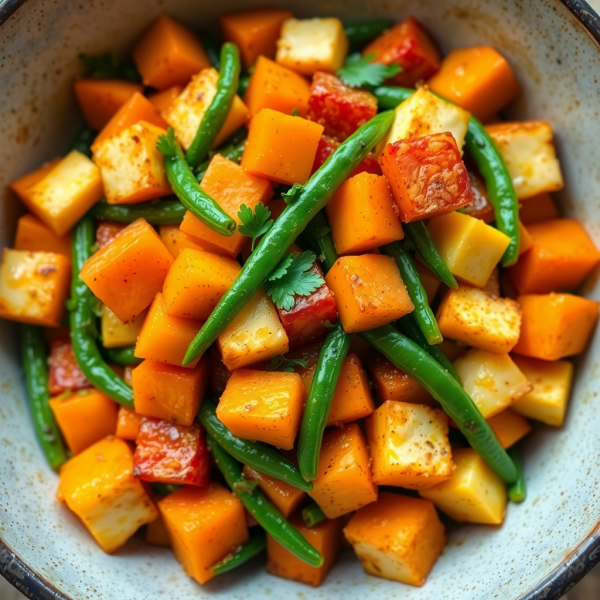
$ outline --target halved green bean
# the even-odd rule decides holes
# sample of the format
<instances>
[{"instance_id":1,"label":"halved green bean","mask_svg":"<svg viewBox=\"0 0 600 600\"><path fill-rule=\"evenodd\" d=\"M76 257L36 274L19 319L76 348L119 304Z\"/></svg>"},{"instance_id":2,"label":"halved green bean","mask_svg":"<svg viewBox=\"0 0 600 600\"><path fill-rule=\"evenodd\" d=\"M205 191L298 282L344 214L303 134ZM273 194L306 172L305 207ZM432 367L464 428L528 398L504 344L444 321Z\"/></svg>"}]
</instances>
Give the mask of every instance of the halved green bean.
<instances>
[{"instance_id":1,"label":"halved green bean","mask_svg":"<svg viewBox=\"0 0 600 600\"><path fill-rule=\"evenodd\" d=\"M523 467L517 447L514 445L507 450L508 454L511 458L517 470L518 476L517 480L508 487L508 496L511 501L517 503L523 502L526 498L526 484Z\"/></svg>"},{"instance_id":2,"label":"halved green bean","mask_svg":"<svg viewBox=\"0 0 600 600\"><path fill-rule=\"evenodd\" d=\"M303 509L301 514L304 522L307 527L313 527L324 521L327 518L320 507L314 502Z\"/></svg>"},{"instance_id":3,"label":"halved green bean","mask_svg":"<svg viewBox=\"0 0 600 600\"><path fill-rule=\"evenodd\" d=\"M26 387L35 433L48 462L53 470L57 471L67 460L66 450L62 440L60 432L49 404L48 377L48 356L42 328L27 324L20 324L20 345L22 362L24 370Z\"/></svg>"},{"instance_id":4,"label":"halved green bean","mask_svg":"<svg viewBox=\"0 0 600 600\"><path fill-rule=\"evenodd\" d=\"M92 155L91 146L97 135L97 133L87 126L81 129L72 142L69 148L69 151L75 150L91 158Z\"/></svg>"},{"instance_id":5,"label":"halved green bean","mask_svg":"<svg viewBox=\"0 0 600 600\"><path fill-rule=\"evenodd\" d=\"M372 40L394 25L394 21L387 19L373 19L373 20L358 22L345 25L344 30L347 38L350 44L363 44Z\"/></svg>"},{"instance_id":6,"label":"halved green bean","mask_svg":"<svg viewBox=\"0 0 600 600\"><path fill-rule=\"evenodd\" d=\"M221 561L212 567L212 572L218 575L232 570L236 568L262 552L266 549L267 540L265 531L259 527L253 527L250 531L250 540L245 544L227 556Z\"/></svg>"},{"instance_id":7,"label":"halved green bean","mask_svg":"<svg viewBox=\"0 0 600 600\"><path fill-rule=\"evenodd\" d=\"M118 348L106 348L102 347L101 352L107 362L112 364L123 365L136 365L141 363L143 359L137 358L135 355L135 345L129 346Z\"/></svg>"},{"instance_id":8,"label":"halved green bean","mask_svg":"<svg viewBox=\"0 0 600 600\"><path fill-rule=\"evenodd\" d=\"M411 256L404 248L400 242L384 245L381 249L384 253L394 258L402 277L404 283L415 308L412 313L428 344L432 345L441 343L443 338L438 326L437 321L429 305L427 295L420 280L419 274Z\"/></svg>"},{"instance_id":9,"label":"halved green bean","mask_svg":"<svg viewBox=\"0 0 600 600\"><path fill-rule=\"evenodd\" d=\"M261 472L286 482L295 487L307 492L312 490L312 484L304 480L298 468L282 456L272 447L259 442L254 442L237 438L219 421L216 415L216 405L213 399L206 397L202 403L197 418L209 434L230 454L237 460Z\"/></svg>"},{"instance_id":10,"label":"halved green bean","mask_svg":"<svg viewBox=\"0 0 600 600\"><path fill-rule=\"evenodd\" d=\"M472 400L459 383L436 361L418 345L389 325L359 334L376 349L386 356L393 364L418 381L441 405L443 409L456 424L473 448L496 474L507 484L515 483L518 476L516 467L497 439L490 427Z\"/></svg>"},{"instance_id":11,"label":"halved green bean","mask_svg":"<svg viewBox=\"0 0 600 600\"><path fill-rule=\"evenodd\" d=\"M257 487L251 492L247 492L236 489L236 483L242 479L242 465L229 455L209 434L206 441L218 467L232 491L238 496L245 507L266 532L293 554L311 566L320 567L323 563L323 557L280 513Z\"/></svg>"},{"instance_id":12,"label":"halved green bean","mask_svg":"<svg viewBox=\"0 0 600 600\"><path fill-rule=\"evenodd\" d=\"M307 398L298 441L298 460L300 471L307 482L316 479L323 434L342 365L350 346L352 335L345 333L339 320L334 327L329 331L321 349L314 375Z\"/></svg>"},{"instance_id":13,"label":"halved green bean","mask_svg":"<svg viewBox=\"0 0 600 600\"><path fill-rule=\"evenodd\" d=\"M123 223L130 223L140 218L145 219L150 225L157 225L180 224L187 210L183 204L178 200L173 200L163 199L138 204L126 205L112 205L103 200L94 205L91 211L94 216L99 219Z\"/></svg>"},{"instance_id":14,"label":"halved green bean","mask_svg":"<svg viewBox=\"0 0 600 600\"><path fill-rule=\"evenodd\" d=\"M322 209L307 225L305 231L301 234L304 242L314 251L324 270L326 273L330 269L338 258L334 243L331 235L328 221Z\"/></svg>"},{"instance_id":15,"label":"halved green bean","mask_svg":"<svg viewBox=\"0 0 600 600\"><path fill-rule=\"evenodd\" d=\"M239 164L241 160L246 144L246 138L232 143L218 150L215 154L220 154L225 158ZM211 159L205 161L199 165L196 174L196 178L198 182L201 182L212 159L212 156Z\"/></svg>"},{"instance_id":16,"label":"halved green bean","mask_svg":"<svg viewBox=\"0 0 600 600\"><path fill-rule=\"evenodd\" d=\"M238 89L239 76L241 68L238 48L235 44L228 42L221 47L220 62L220 69L215 96L204 114L194 138L186 153L185 158L189 165L195 169L205 158L209 150L223 126L229 113Z\"/></svg>"}]
</instances>

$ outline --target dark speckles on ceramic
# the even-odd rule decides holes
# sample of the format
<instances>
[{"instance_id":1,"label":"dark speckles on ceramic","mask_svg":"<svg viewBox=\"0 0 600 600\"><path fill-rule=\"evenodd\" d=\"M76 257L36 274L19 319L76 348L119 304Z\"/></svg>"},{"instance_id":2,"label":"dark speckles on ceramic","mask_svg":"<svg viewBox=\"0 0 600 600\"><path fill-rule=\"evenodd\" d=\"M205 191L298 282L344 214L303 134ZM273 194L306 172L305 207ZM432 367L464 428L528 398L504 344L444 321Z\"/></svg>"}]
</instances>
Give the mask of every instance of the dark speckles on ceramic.
<instances>
[{"instance_id":1,"label":"dark speckles on ceramic","mask_svg":"<svg viewBox=\"0 0 600 600\"><path fill-rule=\"evenodd\" d=\"M246 600L303 598L340 600L365 599L452 600L492 599L511 600L556 599L600 557L600 406L597 395L600 388L600 373L593 360L600 352L600 338L597 334L587 355L578 360L577 380L565 428L557 430L539 426L523 451L530 496L523 505L511 504L503 527L450 527L448 545L423 588L412 588L365 575L350 552L346 552L321 589L315 590L265 574L259 560L201 588L186 576L169 551L145 545L138 536L112 557L102 553L73 515L54 500L57 478L46 466L35 441L24 401L13 327L3 322L0 326L0 539L0 569L32 597L80 600L137 600L151 598ZM340 14L347 21L384 14L397 20L411 13L424 22L444 49L487 43L499 49L510 61L525 92L506 113L513 118L544 118L552 121L567 185L560 198L564 213L580 218L600 246L600 56L596 42L566 5L581 12L590 29L598 32L596 17L580 0L495 0L270 0L267 4L287 6L299 16ZM0 7L0 16L17 8L0 30L0 245L11 242L16 216L22 209L6 188L9 181L64 151L80 123L70 85L78 70L77 53L126 49L161 10L198 27L215 19L217 11L265 4L258 1L199 2L195 0L88 0L81 2L62 0L5 0ZM600 287L591 285L589 296L600 298Z\"/></svg>"}]
</instances>

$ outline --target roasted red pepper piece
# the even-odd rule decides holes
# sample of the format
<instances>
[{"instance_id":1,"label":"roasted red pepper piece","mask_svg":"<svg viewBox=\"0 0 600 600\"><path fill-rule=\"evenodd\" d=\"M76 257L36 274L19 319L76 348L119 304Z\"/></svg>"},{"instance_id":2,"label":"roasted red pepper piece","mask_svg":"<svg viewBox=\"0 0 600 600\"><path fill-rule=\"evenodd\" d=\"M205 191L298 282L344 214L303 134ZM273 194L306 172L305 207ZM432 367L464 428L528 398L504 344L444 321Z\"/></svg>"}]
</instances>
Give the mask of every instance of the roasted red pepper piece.
<instances>
[{"instance_id":1,"label":"roasted red pepper piece","mask_svg":"<svg viewBox=\"0 0 600 600\"><path fill-rule=\"evenodd\" d=\"M202 487L208 485L210 474L209 454L203 431L198 424L187 427L173 424L167 421L146 417L142 421L136 442L137 444L134 456L134 475L145 481L165 483L193 485Z\"/></svg>"},{"instance_id":2,"label":"roasted red pepper piece","mask_svg":"<svg viewBox=\"0 0 600 600\"><path fill-rule=\"evenodd\" d=\"M323 135L319 141L311 173L315 172L339 146L340 142L329 136ZM350 175L350 177L354 176L360 173L365 172L377 175L381 175L381 170L376 157L373 153L369 153L359 164Z\"/></svg>"},{"instance_id":3,"label":"roasted red pepper piece","mask_svg":"<svg viewBox=\"0 0 600 600\"><path fill-rule=\"evenodd\" d=\"M114 240L114 238L128 225L115 222L104 221L100 221L97 226L96 233L96 242L99 249L105 246Z\"/></svg>"},{"instance_id":4,"label":"roasted red pepper piece","mask_svg":"<svg viewBox=\"0 0 600 600\"><path fill-rule=\"evenodd\" d=\"M494 221L495 217L493 207L489 200L486 185L481 175L476 171L476 167L472 167L466 159L465 164L467 170L474 201L464 207L464 212L471 216L482 220L487 223Z\"/></svg>"},{"instance_id":5,"label":"roasted red pepper piece","mask_svg":"<svg viewBox=\"0 0 600 600\"><path fill-rule=\"evenodd\" d=\"M363 56L375 54L374 62L380 62L387 65L396 64L401 67L402 71L390 79L388 83L413 88L418 81L430 79L440 68L441 56L434 42L422 25L414 17L410 17L396 25L371 42L363 51Z\"/></svg>"},{"instance_id":6,"label":"roasted red pepper piece","mask_svg":"<svg viewBox=\"0 0 600 600\"><path fill-rule=\"evenodd\" d=\"M67 391L74 391L87 388L92 387L90 383L78 366L74 354L70 338L55 338L50 341L49 372L49 392L51 396L59 395Z\"/></svg>"},{"instance_id":7,"label":"roasted red pepper piece","mask_svg":"<svg viewBox=\"0 0 600 600\"><path fill-rule=\"evenodd\" d=\"M309 102L308 119L318 123L324 126L324 134L335 138L341 142L345 140L361 126L377 114L377 100L371 93L346 86L339 78L332 74L318 71L313 76Z\"/></svg>"},{"instance_id":8,"label":"roasted red pepper piece","mask_svg":"<svg viewBox=\"0 0 600 600\"><path fill-rule=\"evenodd\" d=\"M468 175L452 133L447 132L397 141L386 146L379 159L382 170L387 179L398 206L401 221L406 223L449 213L472 202L473 198Z\"/></svg>"}]
</instances>

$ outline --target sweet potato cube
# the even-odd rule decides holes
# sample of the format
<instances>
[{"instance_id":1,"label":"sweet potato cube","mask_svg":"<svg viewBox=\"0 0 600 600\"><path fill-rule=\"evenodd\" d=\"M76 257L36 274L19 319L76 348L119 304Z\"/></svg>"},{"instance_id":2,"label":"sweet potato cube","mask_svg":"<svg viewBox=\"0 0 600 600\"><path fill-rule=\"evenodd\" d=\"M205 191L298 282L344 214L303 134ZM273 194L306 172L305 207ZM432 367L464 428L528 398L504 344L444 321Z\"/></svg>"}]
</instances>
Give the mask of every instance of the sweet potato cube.
<instances>
[{"instance_id":1,"label":"sweet potato cube","mask_svg":"<svg viewBox=\"0 0 600 600\"><path fill-rule=\"evenodd\" d=\"M525 122L506 122L489 125L485 127L501 153L513 182L516 194L518 199L525 199L544 192L556 191L563 187L563 180L559 162L556 156L551 125L545 121L527 121Z\"/></svg>"},{"instance_id":2,"label":"sweet potato cube","mask_svg":"<svg viewBox=\"0 0 600 600\"><path fill-rule=\"evenodd\" d=\"M193 423L205 392L208 375L208 360L202 360L194 369L184 368L146 359L132 371L132 377L135 408L137 413L173 422L178 425L189 426Z\"/></svg>"},{"instance_id":3,"label":"sweet potato cube","mask_svg":"<svg viewBox=\"0 0 600 600\"><path fill-rule=\"evenodd\" d=\"M492 273L510 242L509 237L481 220L468 215L455 212L431 219L428 225L428 230L436 246L452 274L467 283L479 287L485 286ZM472 248L478 248L475 253Z\"/></svg>"},{"instance_id":4,"label":"sweet potato cube","mask_svg":"<svg viewBox=\"0 0 600 600\"><path fill-rule=\"evenodd\" d=\"M324 135L320 138L312 168L311 174L317 171L335 150L339 147L340 142L331 137ZM373 152L370 152L357 166L350 175L352 177L362 173L370 173L376 175L381 175L381 170L377 158Z\"/></svg>"},{"instance_id":5,"label":"sweet potato cube","mask_svg":"<svg viewBox=\"0 0 600 600\"><path fill-rule=\"evenodd\" d=\"M422 285L426 293L428 302L431 304L435 298L442 282L433 272L430 268L418 261L417 261L415 265Z\"/></svg>"},{"instance_id":6,"label":"sweet potato cube","mask_svg":"<svg viewBox=\"0 0 600 600\"><path fill-rule=\"evenodd\" d=\"M135 442L137 438L142 421L144 417L138 414L133 410L123 406L120 406L118 412L116 430L116 436L122 439Z\"/></svg>"},{"instance_id":7,"label":"sweet potato cube","mask_svg":"<svg viewBox=\"0 0 600 600\"><path fill-rule=\"evenodd\" d=\"M65 311L65 302L68 297L71 274L71 262L65 255L46 252L34 252L4 248L0 268L0 317L10 320L52 327L59 327Z\"/></svg>"},{"instance_id":8,"label":"sweet potato cube","mask_svg":"<svg viewBox=\"0 0 600 600\"><path fill-rule=\"evenodd\" d=\"M468 175L453 137L449 132L394 142L386 146L379 160L383 172L389 183L400 212L401 222L411 222L449 213L473 201Z\"/></svg>"},{"instance_id":9,"label":"sweet potato cube","mask_svg":"<svg viewBox=\"0 0 600 600\"><path fill-rule=\"evenodd\" d=\"M160 113L168 108L175 99L181 94L184 89L182 85L175 85L163 91L153 93L149 95L148 99L155 108Z\"/></svg>"},{"instance_id":10,"label":"sweet potato cube","mask_svg":"<svg viewBox=\"0 0 600 600\"><path fill-rule=\"evenodd\" d=\"M219 21L223 40L235 43L239 48L243 65L248 69L263 57L274 58L276 51L276 45L283 23L294 15L288 10L272 8L254 9L238 11L221 15Z\"/></svg>"},{"instance_id":11,"label":"sweet potato cube","mask_svg":"<svg viewBox=\"0 0 600 600\"><path fill-rule=\"evenodd\" d=\"M342 528L340 520L326 520L311 528L306 527L299 515L290 519L291 523L298 531L314 548L320 552L324 559L323 565L319 567L310 566L282 546L271 536L267 534L267 571L273 575L317 587L321 584L333 566L339 554Z\"/></svg>"},{"instance_id":12,"label":"sweet potato cube","mask_svg":"<svg viewBox=\"0 0 600 600\"><path fill-rule=\"evenodd\" d=\"M275 307L269 297L261 290L254 295L236 317L223 331L217 340L224 364L231 371L261 361L270 359L279 354L285 354L289 349L289 339L278 317Z\"/></svg>"},{"instance_id":13,"label":"sweet potato cube","mask_svg":"<svg viewBox=\"0 0 600 600\"><path fill-rule=\"evenodd\" d=\"M349 333L369 330L389 323L414 310L413 305L394 260L390 256L366 254L361 256L340 257L326 275L326 282L335 295L339 315L345 331Z\"/></svg>"},{"instance_id":14,"label":"sweet potato cube","mask_svg":"<svg viewBox=\"0 0 600 600\"><path fill-rule=\"evenodd\" d=\"M159 234L161 239L175 259L183 249L187 248L204 251L205 247L201 245L193 238L181 230L179 225L159 225Z\"/></svg>"},{"instance_id":15,"label":"sweet potato cube","mask_svg":"<svg viewBox=\"0 0 600 600\"><path fill-rule=\"evenodd\" d=\"M217 153L212 159L201 183L200 187L216 201L222 209L240 225L241 221L238 216L239 209L244 205L253 210L259 202L267 204L274 194L270 184L265 178L245 172L242 167ZM241 252L248 239L237 231L230 236L221 235L203 223L188 211L185 215L181 226L181 230L195 239L205 250L234 258Z\"/></svg>"},{"instance_id":16,"label":"sweet potato cube","mask_svg":"<svg viewBox=\"0 0 600 600\"><path fill-rule=\"evenodd\" d=\"M503 522L506 510L507 498L505 485L497 475L492 471L478 454L472 448L458 448L453 451L456 469L453 475L449 480L419 492L422 497L432 501L439 509L456 521L498 525Z\"/></svg>"},{"instance_id":17,"label":"sweet potato cube","mask_svg":"<svg viewBox=\"0 0 600 600\"><path fill-rule=\"evenodd\" d=\"M320 137L323 131L323 126L300 117L287 115L265 107L253 117L249 128L249 132L241 163L242 167L249 172L283 184L306 183L310 175Z\"/></svg>"},{"instance_id":18,"label":"sweet potato cube","mask_svg":"<svg viewBox=\"0 0 600 600\"><path fill-rule=\"evenodd\" d=\"M71 239L68 233L61 236L56 235L53 231L40 220L32 214L26 214L19 218L17 222L17 230L15 236L14 249L35 252L49 252L63 255L70 259L71 257Z\"/></svg>"},{"instance_id":19,"label":"sweet potato cube","mask_svg":"<svg viewBox=\"0 0 600 600\"><path fill-rule=\"evenodd\" d=\"M356 512L344 530L345 537L351 544L365 571L372 575L416 586L422 585L442 550L446 541L444 528L437 515L433 503L425 500L382 491L377 501L366 506Z\"/></svg>"},{"instance_id":20,"label":"sweet potato cube","mask_svg":"<svg viewBox=\"0 0 600 600\"><path fill-rule=\"evenodd\" d=\"M88 448L67 462L61 470L58 495L82 522L104 551L110 553L123 546L139 527L154 520L158 516L158 512L139 479L133 475L133 452L125 441L112 437L108 437Z\"/></svg>"},{"instance_id":21,"label":"sweet potato cube","mask_svg":"<svg viewBox=\"0 0 600 600\"><path fill-rule=\"evenodd\" d=\"M163 518L160 514L156 519L147 525L144 539L147 544L170 548L172 545L170 535Z\"/></svg>"},{"instance_id":22,"label":"sweet potato cube","mask_svg":"<svg viewBox=\"0 0 600 600\"><path fill-rule=\"evenodd\" d=\"M118 409L116 403L100 391L95 389L77 391L70 395L51 398L49 403L60 430L72 454L76 455L109 435L114 435L116 430Z\"/></svg>"},{"instance_id":23,"label":"sweet potato cube","mask_svg":"<svg viewBox=\"0 0 600 600\"><path fill-rule=\"evenodd\" d=\"M455 361L454 365L460 377L463 387L486 419L504 410L532 389L531 384L513 361L508 354L498 354L485 350L474 348Z\"/></svg>"},{"instance_id":24,"label":"sweet potato cube","mask_svg":"<svg viewBox=\"0 0 600 600\"><path fill-rule=\"evenodd\" d=\"M76 361L70 337L56 336L49 341L50 350L48 363L49 369L49 378L48 382L49 392L51 396L60 395L68 391L75 392L92 386L80 369Z\"/></svg>"},{"instance_id":25,"label":"sweet potato cube","mask_svg":"<svg viewBox=\"0 0 600 600\"><path fill-rule=\"evenodd\" d=\"M510 409L506 409L501 412L491 417L487 420L490 427L503 448L506 449L513 445L529 433L532 428L529 422L521 414Z\"/></svg>"},{"instance_id":26,"label":"sweet potato cube","mask_svg":"<svg viewBox=\"0 0 600 600\"><path fill-rule=\"evenodd\" d=\"M249 540L243 505L237 497L218 483L213 482L205 489L186 487L162 499L158 505L171 539L175 555L187 573L202 585L214 577L211 567Z\"/></svg>"},{"instance_id":27,"label":"sweet potato cube","mask_svg":"<svg viewBox=\"0 0 600 600\"><path fill-rule=\"evenodd\" d=\"M144 323L146 316L145 311L126 324L121 321L108 307L103 305L102 307L101 322L102 345L107 348L116 348L135 344Z\"/></svg>"},{"instance_id":28,"label":"sweet potato cube","mask_svg":"<svg viewBox=\"0 0 600 600\"><path fill-rule=\"evenodd\" d=\"M326 207L327 214L336 250L339 255L364 253L388 243L402 239L404 235L400 221L396 215L394 198L385 177L366 173L361 173L346 180L336 191Z\"/></svg>"},{"instance_id":29,"label":"sweet potato cube","mask_svg":"<svg viewBox=\"0 0 600 600\"><path fill-rule=\"evenodd\" d=\"M516 354L547 360L556 360L581 353L585 348L594 330L598 317L600 302L569 294L551 294L544 295L524 295L517 297L522 309L522 321L521 332L518 342L514 348Z\"/></svg>"},{"instance_id":30,"label":"sweet potato cube","mask_svg":"<svg viewBox=\"0 0 600 600\"><path fill-rule=\"evenodd\" d=\"M484 122L488 121L519 93L519 86L506 59L493 48L489 46L476 46L452 50L443 60L439 71L427 82L430 89L472 113L476 118Z\"/></svg>"},{"instance_id":31,"label":"sweet potato cube","mask_svg":"<svg viewBox=\"0 0 600 600\"><path fill-rule=\"evenodd\" d=\"M286 450L292 449L302 416L304 397L304 392L301 377L297 373L257 371L246 369L241 369L233 372L218 405L216 413L218 418L231 432L235 437L264 442Z\"/></svg>"},{"instance_id":32,"label":"sweet potato cube","mask_svg":"<svg viewBox=\"0 0 600 600\"><path fill-rule=\"evenodd\" d=\"M127 226L127 224L117 223L119 222L100 221L97 226L96 231L96 242L98 246L98 249L102 248L114 240L120 232L121 233Z\"/></svg>"},{"instance_id":33,"label":"sweet potato cube","mask_svg":"<svg viewBox=\"0 0 600 600\"><path fill-rule=\"evenodd\" d=\"M289 518L292 513L303 503L306 498L306 493L293 486L288 483L261 473L248 466L244 466L243 471L246 478L257 482L259 488L281 513L285 518Z\"/></svg>"},{"instance_id":34,"label":"sweet potato cube","mask_svg":"<svg viewBox=\"0 0 600 600\"><path fill-rule=\"evenodd\" d=\"M477 288L459 285L458 289L451 289L447 292L438 309L436 316L441 333L445 337L462 342L470 346L501 354L505 354L511 351L517 343L521 330L521 309L518 302L507 298L501 298Z\"/></svg>"},{"instance_id":35,"label":"sweet potato cube","mask_svg":"<svg viewBox=\"0 0 600 600\"><path fill-rule=\"evenodd\" d=\"M73 150L66 156L46 175L27 190L26 194L22 199L29 209L34 213L59 236L65 235L73 226L102 196L103 190L100 172L95 164L86 156L77 151Z\"/></svg>"},{"instance_id":36,"label":"sweet potato cube","mask_svg":"<svg viewBox=\"0 0 600 600\"><path fill-rule=\"evenodd\" d=\"M40 168L26 174L15 180L10 183L10 189L26 204L30 201L28 193L33 186L47 175L61 162L62 158L57 158L43 164Z\"/></svg>"},{"instance_id":37,"label":"sweet potato cube","mask_svg":"<svg viewBox=\"0 0 600 600\"><path fill-rule=\"evenodd\" d=\"M526 199L520 206L519 211L520 222L528 227L532 223L559 218L559 211L549 193L542 193Z\"/></svg>"},{"instance_id":38,"label":"sweet potato cube","mask_svg":"<svg viewBox=\"0 0 600 600\"><path fill-rule=\"evenodd\" d=\"M193 32L167 16L161 15L150 27L133 48L132 55L145 85L164 90L174 85L185 85L194 74L201 70L210 66L210 62L200 42Z\"/></svg>"},{"instance_id":39,"label":"sweet potato cube","mask_svg":"<svg viewBox=\"0 0 600 600\"><path fill-rule=\"evenodd\" d=\"M165 307L168 314L173 316L204 320L208 317L222 296L230 287L235 280L241 269L240 265L235 260L199 250L184 249L175 260L165 280L163 291Z\"/></svg>"},{"instance_id":40,"label":"sweet potato cube","mask_svg":"<svg viewBox=\"0 0 600 600\"><path fill-rule=\"evenodd\" d=\"M213 67L204 69L194 76L179 96L163 111L162 116L175 131L178 140L186 150L191 145L201 122L217 91L218 72ZM216 148L235 131L247 123L248 117L248 109L240 98L236 94L231 108L224 123L211 147Z\"/></svg>"},{"instance_id":41,"label":"sweet potato cube","mask_svg":"<svg viewBox=\"0 0 600 600\"><path fill-rule=\"evenodd\" d=\"M144 481L189 485L205 487L209 484L210 472L209 452L205 440L204 432L198 424L187 427L179 425L163 420L146 417L141 421L134 458L134 475Z\"/></svg>"},{"instance_id":42,"label":"sweet potato cube","mask_svg":"<svg viewBox=\"0 0 600 600\"><path fill-rule=\"evenodd\" d=\"M547 293L559 290L569 290L577 288L600 261L600 253L581 224L573 219L555 219L532 224L528 226L528 231L532 238L533 246L524 256L520 257L518 263L509 269L510 278L520 294Z\"/></svg>"},{"instance_id":43,"label":"sweet potato cube","mask_svg":"<svg viewBox=\"0 0 600 600\"><path fill-rule=\"evenodd\" d=\"M144 121L140 121L117 134L94 145L93 158L101 173L106 199L109 204L128 204L142 202L170 194L171 190L164 167L164 156L156 147L159 136L167 132L163 129Z\"/></svg>"},{"instance_id":44,"label":"sweet potato cube","mask_svg":"<svg viewBox=\"0 0 600 600\"><path fill-rule=\"evenodd\" d=\"M367 45L363 51L363 56L375 54L373 61L382 63L386 65L397 64L402 70L388 81L393 84L413 88L417 82L429 79L440 69L440 54L433 40L421 24L414 17L409 17L388 30Z\"/></svg>"}]
</instances>

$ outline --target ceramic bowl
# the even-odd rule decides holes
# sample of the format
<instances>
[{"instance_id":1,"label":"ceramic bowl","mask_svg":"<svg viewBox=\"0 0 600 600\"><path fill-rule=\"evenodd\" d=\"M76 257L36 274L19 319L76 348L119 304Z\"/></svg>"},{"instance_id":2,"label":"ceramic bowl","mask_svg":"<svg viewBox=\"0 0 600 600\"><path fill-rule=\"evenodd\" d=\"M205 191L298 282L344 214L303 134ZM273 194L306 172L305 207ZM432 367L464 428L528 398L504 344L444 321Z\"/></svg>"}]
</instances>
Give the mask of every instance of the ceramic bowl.
<instances>
[{"instance_id":1,"label":"ceramic bowl","mask_svg":"<svg viewBox=\"0 0 600 600\"><path fill-rule=\"evenodd\" d=\"M529 494L524 505L511 504L503 527L461 526L449 530L449 543L423 588L414 588L365 575L351 552L346 553L321 588L316 590L266 574L260 560L201 588L187 576L169 551L150 547L135 538L112 557L103 553L73 515L53 500L58 478L49 469L35 440L25 399L14 328L6 322L0 322L0 566L4 576L31 598L125 600L167 597L181 600L200 599L325 598L330 599L405 598L411 600L513 599L558 598L600 558L600 424L599 371L600 338L597 334L586 354L577 360L577 376L565 426L560 429L538 427L523 451ZM270 0L267 4L284 5L299 15L337 15L348 21L383 15L399 20L410 13L425 23L445 52L456 46L491 44L510 60L524 91L508 112L510 117L548 119L553 125L566 186L560 197L563 213L580 219L600 246L600 177L598 143L600 139L600 20L584 1L571 0L329 0ZM79 71L77 53L96 53L125 50L157 15L164 11L195 27L212 27L219 11L264 4L260 1L224 0L216 3L185 0L55 0L0 1L0 208L0 245L11 245L15 220L22 209L6 188L9 181L64 151L81 122L72 93L72 81ZM599 299L600 288L591 284L585 294Z\"/></svg>"}]
</instances>

